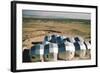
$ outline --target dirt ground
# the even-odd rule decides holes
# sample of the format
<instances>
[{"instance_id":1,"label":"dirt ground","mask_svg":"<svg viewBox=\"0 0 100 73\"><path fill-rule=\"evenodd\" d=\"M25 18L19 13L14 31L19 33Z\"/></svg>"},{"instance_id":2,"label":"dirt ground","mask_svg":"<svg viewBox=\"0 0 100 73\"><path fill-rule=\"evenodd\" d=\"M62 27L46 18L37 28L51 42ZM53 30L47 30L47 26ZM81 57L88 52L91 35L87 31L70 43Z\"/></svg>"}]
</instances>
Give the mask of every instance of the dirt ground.
<instances>
[{"instance_id":1,"label":"dirt ground","mask_svg":"<svg viewBox=\"0 0 100 73\"><path fill-rule=\"evenodd\" d=\"M22 42L23 52L25 49L29 49L36 44L41 43L46 35L51 34L57 34L66 36L70 36L71 37L76 36L78 35L83 37L85 41L86 40L90 40L92 38L90 37L91 33L90 35L91 31L90 33L91 27L90 29L91 25L90 24L78 21L76 23L75 21L64 23L63 22L51 21L49 20L45 22L42 20L32 20L34 21L23 22L22 31ZM90 56L86 56L82 59L90 59ZM77 57L74 57L73 60L78 60L81 58Z\"/></svg>"}]
</instances>

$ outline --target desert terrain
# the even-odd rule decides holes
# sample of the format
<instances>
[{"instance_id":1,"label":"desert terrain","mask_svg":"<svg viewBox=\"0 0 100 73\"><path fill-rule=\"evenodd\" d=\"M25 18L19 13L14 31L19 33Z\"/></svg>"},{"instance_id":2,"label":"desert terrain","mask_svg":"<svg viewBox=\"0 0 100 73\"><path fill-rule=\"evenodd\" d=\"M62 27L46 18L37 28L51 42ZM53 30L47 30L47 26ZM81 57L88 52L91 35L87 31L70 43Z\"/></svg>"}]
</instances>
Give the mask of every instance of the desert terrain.
<instances>
[{"instance_id":1,"label":"desert terrain","mask_svg":"<svg viewBox=\"0 0 100 73\"><path fill-rule=\"evenodd\" d=\"M91 29L90 20L86 20L74 19L41 19L27 18L23 18L22 34L22 43L23 51L26 51L24 52L23 53L23 62L30 62L29 49L36 44L41 43L46 35L51 34L57 34L67 36L74 37L72 36L77 36L77 35L82 37L82 39L83 37L85 41L91 40ZM80 59L80 58L76 56L71 60L83 60L90 59L91 57L91 55L87 55L88 53L88 51L86 55L86 56Z\"/></svg>"},{"instance_id":2,"label":"desert terrain","mask_svg":"<svg viewBox=\"0 0 100 73\"><path fill-rule=\"evenodd\" d=\"M27 49L32 48L30 47L38 43L42 43L40 42L43 41L44 36L48 35L49 34L58 34L66 36L70 36L74 37L72 36L78 36L76 35L83 37L85 41L86 40L90 40L91 39L90 32L91 34L91 29L90 20L73 19L41 19L27 18L23 18L22 34L22 37L23 47L27 47Z\"/></svg>"}]
</instances>

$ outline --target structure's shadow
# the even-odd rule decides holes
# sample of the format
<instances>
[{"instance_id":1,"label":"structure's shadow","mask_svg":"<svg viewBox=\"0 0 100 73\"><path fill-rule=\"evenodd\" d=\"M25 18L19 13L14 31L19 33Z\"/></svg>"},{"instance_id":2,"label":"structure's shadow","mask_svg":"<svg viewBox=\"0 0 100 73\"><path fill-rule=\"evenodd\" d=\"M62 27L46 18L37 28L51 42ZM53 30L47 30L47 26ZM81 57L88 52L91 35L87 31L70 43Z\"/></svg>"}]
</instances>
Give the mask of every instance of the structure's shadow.
<instances>
[{"instance_id":1,"label":"structure's shadow","mask_svg":"<svg viewBox=\"0 0 100 73\"><path fill-rule=\"evenodd\" d=\"M26 48L23 52L23 62L31 62L29 54L29 50L27 49Z\"/></svg>"}]
</instances>

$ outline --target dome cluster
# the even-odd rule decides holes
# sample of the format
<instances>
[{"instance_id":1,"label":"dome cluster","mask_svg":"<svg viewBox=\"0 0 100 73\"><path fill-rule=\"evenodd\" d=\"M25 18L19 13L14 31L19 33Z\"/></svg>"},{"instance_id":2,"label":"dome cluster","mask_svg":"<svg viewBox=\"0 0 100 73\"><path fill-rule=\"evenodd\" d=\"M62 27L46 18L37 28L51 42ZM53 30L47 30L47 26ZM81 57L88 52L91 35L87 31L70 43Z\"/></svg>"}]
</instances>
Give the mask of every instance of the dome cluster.
<instances>
[{"instance_id":1,"label":"dome cluster","mask_svg":"<svg viewBox=\"0 0 100 73\"><path fill-rule=\"evenodd\" d=\"M79 36L75 37L70 37L59 35L51 34L53 35L46 35L44 38L44 39L41 44L36 44L36 45L31 47L30 51L29 55L30 53L30 57L31 61L37 61L35 62L40 61L50 61L65 60L71 60L76 56L80 58L84 58L87 54L90 55L91 43L88 41L84 41L84 40L83 38Z\"/></svg>"}]
</instances>

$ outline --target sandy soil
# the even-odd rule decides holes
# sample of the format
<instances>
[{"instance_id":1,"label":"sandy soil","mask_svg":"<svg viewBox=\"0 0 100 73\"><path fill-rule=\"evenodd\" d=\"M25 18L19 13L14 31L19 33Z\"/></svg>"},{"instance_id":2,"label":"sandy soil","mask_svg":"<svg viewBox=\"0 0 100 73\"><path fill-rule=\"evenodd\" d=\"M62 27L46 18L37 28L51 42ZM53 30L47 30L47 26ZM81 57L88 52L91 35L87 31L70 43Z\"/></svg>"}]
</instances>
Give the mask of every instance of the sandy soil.
<instances>
[{"instance_id":1,"label":"sandy soil","mask_svg":"<svg viewBox=\"0 0 100 73\"><path fill-rule=\"evenodd\" d=\"M90 40L91 36L90 38L91 33L90 35L91 31L90 33L90 26L89 24L85 24L78 22L65 23L59 22L61 23L52 21L42 22L43 21L39 22L35 20L34 21L28 22L23 22L23 26L22 31L23 29L22 34L22 42L23 52L25 49L29 49L36 44L33 43L35 43L42 42L45 35L52 34L58 34L68 36L74 36L78 35L81 36L86 40ZM82 58L83 59L90 59L90 56L84 56L86 57ZM77 57L74 57L73 60L78 60L81 58Z\"/></svg>"}]
</instances>

